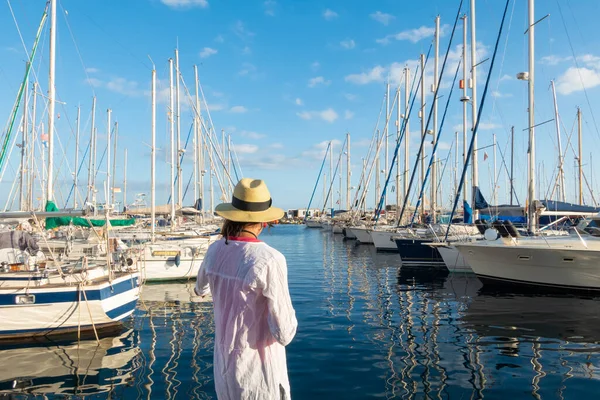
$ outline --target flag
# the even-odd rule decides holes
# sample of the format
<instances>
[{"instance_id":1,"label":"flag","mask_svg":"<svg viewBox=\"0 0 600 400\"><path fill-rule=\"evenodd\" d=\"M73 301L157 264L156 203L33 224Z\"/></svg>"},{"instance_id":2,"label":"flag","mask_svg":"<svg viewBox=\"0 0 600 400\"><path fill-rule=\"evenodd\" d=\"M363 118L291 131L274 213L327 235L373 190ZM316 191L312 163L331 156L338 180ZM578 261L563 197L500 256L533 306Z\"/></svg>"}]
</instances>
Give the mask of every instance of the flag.
<instances>
[{"instance_id":1,"label":"flag","mask_svg":"<svg viewBox=\"0 0 600 400\"><path fill-rule=\"evenodd\" d=\"M40 138L44 147L48 147L48 138L49 140L48 134L42 134L41 133Z\"/></svg>"},{"instance_id":2,"label":"flag","mask_svg":"<svg viewBox=\"0 0 600 400\"><path fill-rule=\"evenodd\" d=\"M483 160L486 161L488 157L488 156L487 152L484 152L484 156Z\"/></svg>"}]
</instances>

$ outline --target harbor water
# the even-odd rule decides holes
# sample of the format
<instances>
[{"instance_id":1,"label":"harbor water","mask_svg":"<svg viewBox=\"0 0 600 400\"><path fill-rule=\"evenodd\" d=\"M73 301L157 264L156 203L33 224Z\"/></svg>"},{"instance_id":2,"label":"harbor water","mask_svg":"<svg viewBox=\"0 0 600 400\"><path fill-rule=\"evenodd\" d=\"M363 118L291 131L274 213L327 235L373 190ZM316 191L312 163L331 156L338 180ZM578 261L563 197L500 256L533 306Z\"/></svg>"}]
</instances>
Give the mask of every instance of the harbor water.
<instances>
[{"instance_id":1,"label":"harbor water","mask_svg":"<svg viewBox=\"0 0 600 400\"><path fill-rule=\"evenodd\" d=\"M485 290L474 275L453 275L437 270L401 268L399 254L377 254L372 246L361 245L329 232L297 226L275 226L260 237L284 254L288 262L290 289L299 324L297 335L287 350L292 397L296 399L355 399L378 398L496 399L517 398L570 399L595 398L600 391L600 300L592 297L539 295ZM0 399L52 398L127 399L216 399L212 377L213 321L211 304L193 296L193 283L145 285L135 314L120 337L92 341L0 349Z\"/></svg>"}]
</instances>

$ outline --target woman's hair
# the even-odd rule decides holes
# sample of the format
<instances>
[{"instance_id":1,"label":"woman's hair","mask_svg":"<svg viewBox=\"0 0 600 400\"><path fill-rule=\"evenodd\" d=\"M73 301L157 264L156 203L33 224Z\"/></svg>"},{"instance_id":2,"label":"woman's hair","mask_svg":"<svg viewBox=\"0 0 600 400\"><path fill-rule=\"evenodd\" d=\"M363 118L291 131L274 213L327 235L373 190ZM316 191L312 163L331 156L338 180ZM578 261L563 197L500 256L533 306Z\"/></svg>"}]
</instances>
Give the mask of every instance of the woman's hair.
<instances>
[{"instance_id":1,"label":"woman's hair","mask_svg":"<svg viewBox=\"0 0 600 400\"><path fill-rule=\"evenodd\" d=\"M257 223L250 222L239 222L228 220L226 219L223 224L221 230L221 234L226 240L226 244L229 237L239 237L244 229L249 226Z\"/></svg>"}]
</instances>

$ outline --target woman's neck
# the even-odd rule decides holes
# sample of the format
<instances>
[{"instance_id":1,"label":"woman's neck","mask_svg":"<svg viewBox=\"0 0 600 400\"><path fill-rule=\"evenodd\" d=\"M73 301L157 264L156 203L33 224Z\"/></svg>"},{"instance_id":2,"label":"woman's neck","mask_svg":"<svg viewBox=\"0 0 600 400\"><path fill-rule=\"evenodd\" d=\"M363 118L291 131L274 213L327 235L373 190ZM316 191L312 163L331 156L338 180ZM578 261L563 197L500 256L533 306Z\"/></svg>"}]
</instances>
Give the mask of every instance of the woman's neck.
<instances>
[{"instance_id":1,"label":"woman's neck","mask_svg":"<svg viewBox=\"0 0 600 400\"><path fill-rule=\"evenodd\" d=\"M238 237L254 238L254 239L258 238L258 237L262 230L260 226L261 225L256 224L254 225L245 227L240 233Z\"/></svg>"}]
</instances>

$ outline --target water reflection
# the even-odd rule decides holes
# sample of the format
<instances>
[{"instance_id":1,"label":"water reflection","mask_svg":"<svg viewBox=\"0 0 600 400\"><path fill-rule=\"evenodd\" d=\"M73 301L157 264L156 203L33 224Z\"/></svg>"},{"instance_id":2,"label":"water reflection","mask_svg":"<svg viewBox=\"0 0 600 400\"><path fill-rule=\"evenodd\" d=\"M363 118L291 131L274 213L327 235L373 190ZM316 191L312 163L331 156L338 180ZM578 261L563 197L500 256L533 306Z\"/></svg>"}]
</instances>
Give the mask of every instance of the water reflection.
<instances>
[{"instance_id":1,"label":"water reflection","mask_svg":"<svg viewBox=\"0 0 600 400\"><path fill-rule=\"evenodd\" d=\"M290 289L299 324L297 336L287 349L289 374L294 399L332 398L359 399L373 398L432 399L561 398L568 399L591 398L599 391L598 354L600 350L600 298L539 296L490 292L472 275L449 274L438 269L403 268L398 254L378 254L370 246L357 246L329 233L297 227L276 227L264 239L287 256ZM89 346L92 342L81 343L78 357L73 346L0 350L0 391L24 397L54 392L69 395L99 394L95 398L160 399L215 399L212 367L214 327L211 302L194 296L193 283L145 285L129 332L118 338L103 341L103 347Z\"/></svg>"},{"instance_id":2,"label":"water reflection","mask_svg":"<svg viewBox=\"0 0 600 400\"><path fill-rule=\"evenodd\" d=\"M214 327L212 321L212 304L210 298L200 298L194 294L194 282L182 283L154 284L145 286L141 294L139 309L135 321L141 325L137 328L148 338L143 350L147 357L147 362L140 374L137 384L140 398L155 399L193 398L197 399L212 398L214 391L212 384L212 352Z\"/></svg>"},{"instance_id":3,"label":"water reflection","mask_svg":"<svg viewBox=\"0 0 600 400\"><path fill-rule=\"evenodd\" d=\"M83 396L95 394L103 394L107 397L121 398L124 389L132 384L135 372L140 366L142 358L138 347L140 336L131 329L117 337L100 339L99 343L95 341L83 341L79 343L0 349L0 393L9 394L10 398L21 396L54 394Z\"/></svg>"}]
</instances>

